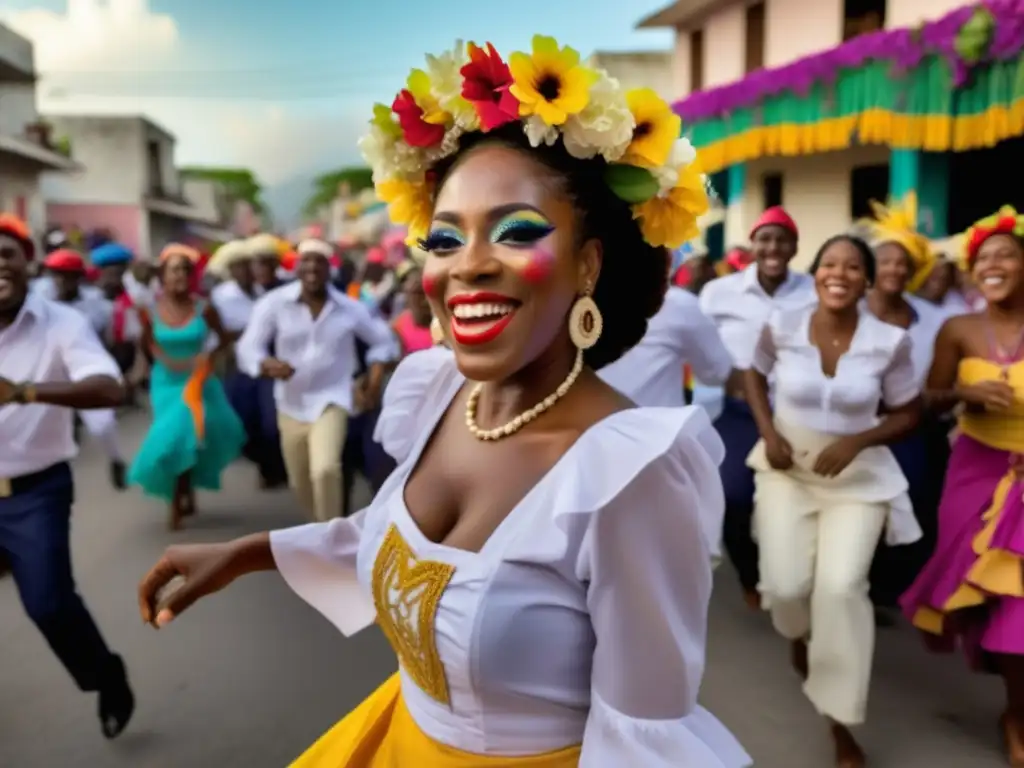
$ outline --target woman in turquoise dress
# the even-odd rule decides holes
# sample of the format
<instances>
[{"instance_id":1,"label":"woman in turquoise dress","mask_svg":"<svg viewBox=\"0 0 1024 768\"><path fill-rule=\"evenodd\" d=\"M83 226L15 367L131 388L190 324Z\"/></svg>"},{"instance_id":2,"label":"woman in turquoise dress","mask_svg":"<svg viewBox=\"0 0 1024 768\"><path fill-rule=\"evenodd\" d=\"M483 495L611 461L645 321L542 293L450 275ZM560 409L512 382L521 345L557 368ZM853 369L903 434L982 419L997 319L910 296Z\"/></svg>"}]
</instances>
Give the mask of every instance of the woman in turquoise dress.
<instances>
[{"instance_id":1,"label":"woman in turquoise dress","mask_svg":"<svg viewBox=\"0 0 1024 768\"><path fill-rule=\"evenodd\" d=\"M199 252L185 246L171 243L160 255L160 277L162 290L151 314L143 317L143 349L152 364L150 392L153 421L128 473L129 484L140 486L146 494L166 500L169 504L169 526L173 531L181 528L183 518L195 513L195 488L219 490L222 471L240 455L246 440L244 427L228 401L220 381L213 375L211 359L231 344L211 303L196 297L194 288ZM219 343L212 352L207 352L210 333L217 335Z\"/></svg>"}]
</instances>

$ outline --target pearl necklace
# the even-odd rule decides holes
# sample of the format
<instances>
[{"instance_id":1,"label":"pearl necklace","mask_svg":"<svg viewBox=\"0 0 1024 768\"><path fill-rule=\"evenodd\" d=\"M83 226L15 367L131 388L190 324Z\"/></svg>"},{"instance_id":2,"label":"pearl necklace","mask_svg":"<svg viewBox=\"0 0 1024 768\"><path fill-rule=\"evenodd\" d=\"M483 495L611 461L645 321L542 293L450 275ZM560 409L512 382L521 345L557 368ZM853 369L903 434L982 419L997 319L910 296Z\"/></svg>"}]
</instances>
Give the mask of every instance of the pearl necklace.
<instances>
[{"instance_id":1,"label":"pearl necklace","mask_svg":"<svg viewBox=\"0 0 1024 768\"><path fill-rule=\"evenodd\" d=\"M483 429L476 424L476 413L478 401L484 385L480 383L476 384L470 393L466 405L466 425L471 434L479 440L494 441L514 434L555 405L569 390L577 380L583 368L583 351L579 349L573 368L565 379L552 394L548 395L544 400L516 417L504 425L491 429Z\"/></svg>"}]
</instances>

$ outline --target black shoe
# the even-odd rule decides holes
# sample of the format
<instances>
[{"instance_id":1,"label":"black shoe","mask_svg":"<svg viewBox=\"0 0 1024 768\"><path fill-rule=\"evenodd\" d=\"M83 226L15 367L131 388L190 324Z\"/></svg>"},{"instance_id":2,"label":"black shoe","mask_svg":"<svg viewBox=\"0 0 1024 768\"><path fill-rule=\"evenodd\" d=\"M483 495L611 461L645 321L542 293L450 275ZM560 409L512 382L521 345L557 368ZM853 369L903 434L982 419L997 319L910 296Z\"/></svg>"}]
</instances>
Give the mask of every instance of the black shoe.
<instances>
[{"instance_id":1,"label":"black shoe","mask_svg":"<svg viewBox=\"0 0 1024 768\"><path fill-rule=\"evenodd\" d=\"M110 463L110 477L113 487L119 490L124 490L127 488L126 479L126 468L124 463L120 461L115 461Z\"/></svg>"},{"instance_id":2,"label":"black shoe","mask_svg":"<svg viewBox=\"0 0 1024 768\"><path fill-rule=\"evenodd\" d=\"M98 713L101 725L101 731L106 738L113 739L119 736L127 726L134 712L135 699L128 682L126 670L122 658L113 655L110 674L99 693Z\"/></svg>"}]
</instances>

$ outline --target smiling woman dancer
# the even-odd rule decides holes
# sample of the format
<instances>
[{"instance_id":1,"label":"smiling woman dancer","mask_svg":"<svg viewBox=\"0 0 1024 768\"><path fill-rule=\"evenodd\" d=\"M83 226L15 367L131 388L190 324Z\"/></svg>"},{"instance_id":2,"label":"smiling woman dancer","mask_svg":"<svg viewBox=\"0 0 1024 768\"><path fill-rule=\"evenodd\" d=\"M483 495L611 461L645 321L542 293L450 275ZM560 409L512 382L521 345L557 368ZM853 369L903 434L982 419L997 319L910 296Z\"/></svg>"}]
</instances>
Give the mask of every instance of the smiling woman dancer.
<instances>
[{"instance_id":1,"label":"smiling woman dancer","mask_svg":"<svg viewBox=\"0 0 1024 768\"><path fill-rule=\"evenodd\" d=\"M296 766L458 768L734 768L751 764L740 746L696 701L702 677L711 565L700 522L703 508L724 503L716 469L723 447L700 409L636 408L594 374L639 341L667 290L667 252L694 235L696 211L706 204L704 181L694 168L677 162L679 120L651 90L622 93L616 81L582 66L576 52L538 35L531 53L515 53L506 65L492 47L458 50L430 61L430 74L416 70L390 110L379 105L363 149L395 219L423 240L425 291L453 346L413 353L400 365L386 393L381 433L399 465L368 509L350 518L249 537L231 543L171 548L139 587L143 618L163 626L193 602L251 571L277 569L290 586L348 635L377 620L399 657L401 670L300 758ZM184 585L161 602L157 593L178 574Z\"/></svg>"},{"instance_id":2,"label":"smiling woman dancer","mask_svg":"<svg viewBox=\"0 0 1024 768\"><path fill-rule=\"evenodd\" d=\"M940 410L962 405L958 436L950 458L938 514L938 544L934 555L901 601L905 614L930 638L932 647L943 652L962 646L974 666L1003 676L1008 706L1002 722L1011 766L1024 768L1024 548L1024 235L1024 217L1007 207L998 214L975 224L966 236L966 265L988 304L982 312L950 318L940 331L928 383L927 398Z\"/></svg>"},{"instance_id":3,"label":"smiling woman dancer","mask_svg":"<svg viewBox=\"0 0 1024 768\"><path fill-rule=\"evenodd\" d=\"M909 433L919 422L920 400L907 331L877 319L861 302L875 277L874 255L864 241L843 234L824 243L811 266L819 301L817 307L773 312L757 345L752 368L746 372L748 397L762 438L747 461L755 472L755 528L760 546L761 592L777 631L792 642L794 666L805 679L804 692L818 711L830 721L838 768L862 768L866 759L848 728L864 721L870 681L875 625L866 582L875 549L888 523L890 544L908 543L921 537L907 495L907 482L891 452L885 446ZM775 377L775 417L769 406L767 376ZM879 405L884 405L886 414L878 419Z\"/></svg>"}]
</instances>

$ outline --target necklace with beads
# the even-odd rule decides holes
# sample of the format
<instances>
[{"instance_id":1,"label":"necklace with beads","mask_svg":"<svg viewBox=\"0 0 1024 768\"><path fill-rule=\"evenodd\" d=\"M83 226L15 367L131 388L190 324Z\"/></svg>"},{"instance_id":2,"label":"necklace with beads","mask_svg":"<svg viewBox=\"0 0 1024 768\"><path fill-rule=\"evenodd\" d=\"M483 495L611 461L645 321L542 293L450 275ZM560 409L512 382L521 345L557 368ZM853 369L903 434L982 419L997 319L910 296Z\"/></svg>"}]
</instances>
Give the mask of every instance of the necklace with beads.
<instances>
[{"instance_id":1,"label":"necklace with beads","mask_svg":"<svg viewBox=\"0 0 1024 768\"><path fill-rule=\"evenodd\" d=\"M476 384L470 392L466 405L466 425L471 434L479 440L494 441L514 434L555 405L569 390L577 380L583 368L583 351L579 349L572 370L555 391L539 403L501 426L490 429L483 429L476 424L476 412L479 398L483 388L483 383Z\"/></svg>"}]
</instances>

